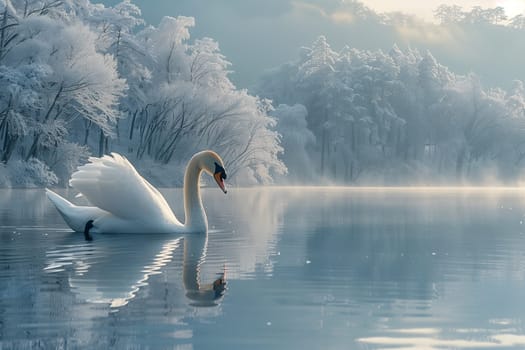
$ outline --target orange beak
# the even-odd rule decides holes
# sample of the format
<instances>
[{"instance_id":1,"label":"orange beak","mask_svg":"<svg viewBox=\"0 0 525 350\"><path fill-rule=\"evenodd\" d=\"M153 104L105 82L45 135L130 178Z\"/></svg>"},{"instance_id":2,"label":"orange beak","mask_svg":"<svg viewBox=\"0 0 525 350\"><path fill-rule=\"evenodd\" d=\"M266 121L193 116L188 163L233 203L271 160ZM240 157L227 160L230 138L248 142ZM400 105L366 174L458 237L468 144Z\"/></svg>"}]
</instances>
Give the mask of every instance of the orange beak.
<instances>
[{"instance_id":1,"label":"orange beak","mask_svg":"<svg viewBox=\"0 0 525 350\"><path fill-rule=\"evenodd\" d=\"M225 185L222 177L220 172L218 172L213 175L213 176L218 185L225 194L227 193L227 190L225 189Z\"/></svg>"}]
</instances>

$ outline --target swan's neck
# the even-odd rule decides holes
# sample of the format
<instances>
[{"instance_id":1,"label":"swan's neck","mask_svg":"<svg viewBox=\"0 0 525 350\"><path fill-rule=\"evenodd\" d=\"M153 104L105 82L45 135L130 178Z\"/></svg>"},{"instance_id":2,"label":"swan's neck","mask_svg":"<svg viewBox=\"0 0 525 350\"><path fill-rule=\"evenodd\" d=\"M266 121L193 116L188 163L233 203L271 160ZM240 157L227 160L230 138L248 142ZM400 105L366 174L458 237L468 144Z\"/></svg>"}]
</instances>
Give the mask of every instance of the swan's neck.
<instances>
[{"instance_id":1,"label":"swan's neck","mask_svg":"<svg viewBox=\"0 0 525 350\"><path fill-rule=\"evenodd\" d=\"M207 235L192 235L184 238L183 263L183 284L187 292L199 291L201 289L200 278L200 265L205 261L207 242Z\"/></svg>"},{"instance_id":2,"label":"swan's neck","mask_svg":"<svg viewBox=\"0 0 525 350\"><path fill-rule=\"evenodd\" d=\"M199 157L193 157L188 164L185 174L184 181L184 198L185 220L184 225L188 231L205 232L207 231L207 218L202 203L200 192L200 177L202 172L202 168L200 164Z\"/></svg>"}]
</instances>

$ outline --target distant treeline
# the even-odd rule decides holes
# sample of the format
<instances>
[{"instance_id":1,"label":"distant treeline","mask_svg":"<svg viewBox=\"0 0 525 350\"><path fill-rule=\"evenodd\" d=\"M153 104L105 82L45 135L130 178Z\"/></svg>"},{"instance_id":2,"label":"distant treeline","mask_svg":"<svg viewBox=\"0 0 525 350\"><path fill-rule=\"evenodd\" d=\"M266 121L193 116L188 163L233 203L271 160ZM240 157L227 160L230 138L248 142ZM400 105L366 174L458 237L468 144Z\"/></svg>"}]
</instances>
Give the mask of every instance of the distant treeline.
<instances>
[{"instance_id":1,"label":"distant treeline","mask_svg":"<svg viewBox=\"0 0 525 350\"><path fill-rule=\"evenodd\" d=\"M484 89L475 75L457 75L437 62L430 52L421 53L416 50L401 51L396 45L389 52L360 50L346 47L338 53L332 50L325 37L321 36L311 46L304 49L297 60L270 71L261 82L257 92L281 105L276 112L280 132L283 136L285 152L283 158L288 165L291 177L310 180L317 177L340 183L384 183L399 184L417 181L421 183L480 181L518 181L525 164L525 90L522 81L515 81L513 90ZM305 138L297 138L298 125L304 127ZM294 153L286 154L287 147L294 147ZM279 125L282 118L287 123ZM293 109L285 105L296 105ZM300 158L300 164L293 163Z\"/></svg>"}]
</instances>

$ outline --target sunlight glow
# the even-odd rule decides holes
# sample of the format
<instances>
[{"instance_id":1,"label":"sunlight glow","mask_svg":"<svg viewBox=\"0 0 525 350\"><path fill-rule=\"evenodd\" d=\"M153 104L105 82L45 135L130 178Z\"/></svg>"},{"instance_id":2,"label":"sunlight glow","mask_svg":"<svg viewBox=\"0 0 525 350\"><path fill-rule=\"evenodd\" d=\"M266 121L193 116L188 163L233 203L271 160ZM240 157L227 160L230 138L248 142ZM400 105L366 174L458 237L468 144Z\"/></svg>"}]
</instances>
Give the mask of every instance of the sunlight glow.
<instances>
[{"instance_id":1,"label":"sunlight glow","mask_svg":"<svg viewBox=\"0 0 525 350\"><path fill-rule=\"evenodd\" d=\"M525 345L525 337L520 335L510 334L498 334L490 337L486 340L474 340L452 339L443 339L419 337L370 337L357 339L359 343L387 346L394 346L398 349L423 349L436 350L444 348L469 349L478 349L499 347L500 348L512 348L518 346Z\"/></svg>"},{"instance_id":2,"label":"sunlight glow","mask_svg":"<svg viewBox=\"0 0 525 350\"><path fill-rule=\"evenodd\" d=\"M520 14L523 14L525 11L525 2L520 0L505 0L501 1L497 1L497 6L500 6L504 8L507 15L510 18Z\"/></svg>"},{"instance_id":3,"label":"sunlight glow","mask_svg":"<svg viewBox=\"0 0 525 350\"><path fill-rule=\"evenodd\" d=\"M336 11L330 15L330 17L334 22L339 23L352 23L354 20L354 16L352 13L343 11Z\"/></svg>"}]
</instances>

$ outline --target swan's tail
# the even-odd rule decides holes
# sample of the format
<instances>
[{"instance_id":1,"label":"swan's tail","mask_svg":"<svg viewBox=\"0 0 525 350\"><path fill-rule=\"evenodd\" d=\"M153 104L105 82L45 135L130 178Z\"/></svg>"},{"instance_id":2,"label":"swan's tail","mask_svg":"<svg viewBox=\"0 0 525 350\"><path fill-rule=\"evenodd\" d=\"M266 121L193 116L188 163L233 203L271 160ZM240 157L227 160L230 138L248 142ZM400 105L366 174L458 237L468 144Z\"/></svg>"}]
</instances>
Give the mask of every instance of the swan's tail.
<instances>
[{"instance_id":1,"label":"swan's tail","mask_svg":"<svg viewBox=\"0 0 525 350\"><path fill-rule=\"evenodd\" d=\"M78 206L70 202L66 199L52 191L46 188L46 194L48 198L55 206L65 221L71 229L77 232L84 232L85 225L90 220L95 220L107 212L95 207L83 206Z\"/></svg>"},{"instance_id":2,"label":"swan's tail","mask_svg":"<svg viewBox=\"0 0 525 350\"><path fill-rule=\"evenodd\" d=\"M64 198L47 188L46 189L46 194L48 198L55 206L59 212L63 215L64 211L68 211L71 207L76 206Z\"/></svg>"}]
</instances>

